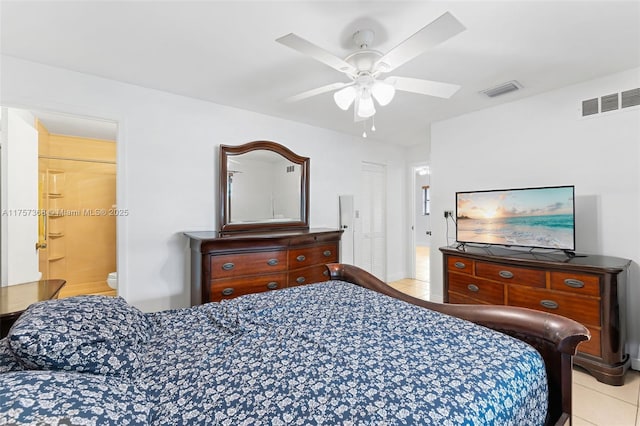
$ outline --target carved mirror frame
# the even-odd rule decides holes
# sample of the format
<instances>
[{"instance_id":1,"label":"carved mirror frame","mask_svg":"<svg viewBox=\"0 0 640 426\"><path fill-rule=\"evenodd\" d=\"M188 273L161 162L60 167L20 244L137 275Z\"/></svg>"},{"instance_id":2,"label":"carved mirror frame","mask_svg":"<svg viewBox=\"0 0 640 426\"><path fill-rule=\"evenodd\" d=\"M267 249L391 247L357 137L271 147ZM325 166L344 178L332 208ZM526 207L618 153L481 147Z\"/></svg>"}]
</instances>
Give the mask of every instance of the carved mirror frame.
<instances>
[{"instance_id":1,"label":"carved mirror frame","mask_svg":"<svg viewBox=\"0 0 640 426\"><path fill-rule=\"evenodd\" d=\"M255 232L309 229L309 175L310 159L296 154L287 148L275 142L269 141L254 141L238 146L220 145L219 205L220 233ZM244 223L240 222L236 223L231 222L229 207L229 178L228 161L229 157L260 150L271 151L280 155L291 162L300 166L301 173L300 186L300 221L275 222L250 222Z\"/></svg>"}]
</instances>

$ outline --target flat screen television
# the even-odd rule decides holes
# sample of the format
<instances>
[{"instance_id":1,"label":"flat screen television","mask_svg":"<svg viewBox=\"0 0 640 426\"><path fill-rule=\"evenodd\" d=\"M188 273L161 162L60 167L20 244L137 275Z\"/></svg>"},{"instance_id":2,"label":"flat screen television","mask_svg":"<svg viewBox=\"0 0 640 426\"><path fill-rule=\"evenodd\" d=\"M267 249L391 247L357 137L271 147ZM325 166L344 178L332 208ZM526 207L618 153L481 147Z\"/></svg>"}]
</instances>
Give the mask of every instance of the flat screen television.
<instances>
[{"instance_id":1,"label":"flat screen television","mask_svg":"<svg viewBox=\"0 0 640 426\"><path fill-rule=\"evenodd\" d=\"M551 249L570 251L575 250L575 217L574 186L556 186L550 187L525 188L456 192L456 240L460 243L474 243L484 245L496 245Z\"/></svg>"}]
</instances>

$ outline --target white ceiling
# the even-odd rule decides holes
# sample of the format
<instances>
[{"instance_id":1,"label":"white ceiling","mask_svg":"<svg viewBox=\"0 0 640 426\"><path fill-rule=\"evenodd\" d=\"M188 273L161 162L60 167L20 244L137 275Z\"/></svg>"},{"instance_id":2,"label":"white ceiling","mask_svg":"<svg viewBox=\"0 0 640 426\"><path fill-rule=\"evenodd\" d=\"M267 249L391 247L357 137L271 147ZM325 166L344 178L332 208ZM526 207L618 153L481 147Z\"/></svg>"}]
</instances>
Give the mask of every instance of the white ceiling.
<instances>
[{"instance_id":1,"label":"white ceiling","mask_svg":"<svg viewBox=\"0 0 640 426\"><path fill-rule=\"evenodd\" d=\"M342 58L353 51L350 40L353 31L369 27L377 32L372 48L386 52L447 10L466 26L467 30L393 71L397 75L460 84L463 88L449 100L399 91L389 106L377 108L375 138L408 146L425 140L430 123L615 72L640 67L640 1L418 1L408 2L386 1L289 1L283 2L261 1L1 1L1 53L24 59L245 109L360 136L364 123L353 123L353 113L339 110L328 93L292 104L282 101L292 95L338 81L347 81L343 74L278 43L274 39L292 32ZM518 80L525 88L492 100L478 92L510 80Z\"/></svg>"}]
</instances>

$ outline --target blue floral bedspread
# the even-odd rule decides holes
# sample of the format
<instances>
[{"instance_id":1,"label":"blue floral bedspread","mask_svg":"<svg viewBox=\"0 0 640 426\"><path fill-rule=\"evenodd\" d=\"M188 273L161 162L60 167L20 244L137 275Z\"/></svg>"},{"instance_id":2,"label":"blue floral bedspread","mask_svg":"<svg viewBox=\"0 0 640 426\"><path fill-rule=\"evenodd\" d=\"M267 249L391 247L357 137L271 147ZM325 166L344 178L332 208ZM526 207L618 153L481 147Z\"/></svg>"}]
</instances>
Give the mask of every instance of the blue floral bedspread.
<instances>
[{"instance_id":1,"label":"blue floral bedspread","mask_svg":"<svg viewBox=\"0 0 640 426\"><path fill-rule=\"evenodd\" d=\"M184 309L145 314L126 304L125 299L89 297L48 302L28 309L0 343L0 424L153 425L543 425L547 409L547 385L543 360L534 349L520 341L469 322L417 307L346 282L330 282L250 295L231 300Z\"/></svg>"},{"instance_id":2,"label":"blue floral bedspread","mask_svg":"<svg viewBox=\"0 0 640 426\"><path fill-rule=\"evenodd\" d=\"M544 423L547 404L546 375L541 357L534 349L515 339L462 320L417 307L351 284L333 281L267 293L262 293L190 309L151 314L155 332L140 380L152 401L151 415L155 422L166 424L277 425L429 425L535 425Z\"/></svg>"}]
</instances>

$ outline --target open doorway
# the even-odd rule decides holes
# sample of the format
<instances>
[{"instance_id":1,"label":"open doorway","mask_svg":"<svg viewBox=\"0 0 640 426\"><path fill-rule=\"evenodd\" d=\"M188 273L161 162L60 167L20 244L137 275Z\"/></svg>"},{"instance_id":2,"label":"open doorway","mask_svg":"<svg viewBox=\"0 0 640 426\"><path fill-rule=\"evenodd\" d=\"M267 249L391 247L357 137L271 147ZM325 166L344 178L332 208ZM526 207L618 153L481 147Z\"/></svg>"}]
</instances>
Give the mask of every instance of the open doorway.
<instances>
[{"instance_id":1,"label":"open doorway","mask_svg":"<svg viewBox=\"0 0 640 426\"><path fill-rule=\"evenodd\" d=\"M409 277L389 283L394 288L418 298L430 300L430 263L431 241L430 182L429 169L427 164L417 164L412 166L409 171L410 194L409 198L410 210L411 236L408 250L409 254L407 263Z\"/></svg>"},{"instance_id":2,"label":"open doorway","mask_svg":"<svg viewBox=\"0 0 640 426\"><path fill-rule=\"evenodd\" d=\"M430 261L431 239L431 213L430 208L431 196L429 167L426 165L414 166L412 173L413 177L413 192L414 196L413 200L414 224L414 254L415 258L414 267L414 275L415 279L428 284L430 280Z\"/></svg>"},{"instance_id":3,"label":"open doorway","mask_svg":"<svg viewBox=\"0 0 640 426\"><path fill-rule=\"evenodd\" d=\"M116 271L116 219L121 213L116 207L116 146L117 122L25 109L3 108L4 120L11 120L30 130L28 134L11 132L4 135L7 148L2 158L3 164L12 164L15 173L2 177L3 205L11 212L23 212L19 218L3 217L2 250L2 286L41 279L64 279L67 283L59 293L59 297L90 294L117 295L117 279L108 280ZM24 220L28 227L20 237L20 243L29 247L30 258L35 256L35 262L20 265L10 259L16 248L15 227L5 222L16 219ZM19 183L21 192L28 192L30 196L17 199L11 195ZM17 146L26 154L19 157L15 156Z\"/></svg>"},{"instance_id":4,"label":"open doorway","mask_svg":"<svg viewBox=\"0 0 640 426\"><path fill-rule=\"evenodd\" d=\"M414 206L413 211L415 216L414 221L414 231L415 279L429 284L429 261L431 250L431 181L429 173L429 167L425 165L416 167L413 170L414 180L413 190L414 196Z\"/></svg>"}]
</instances>

